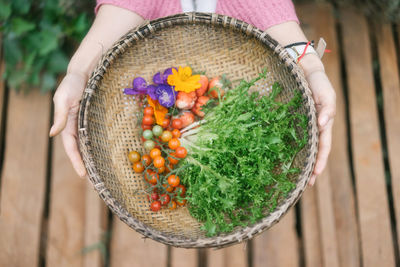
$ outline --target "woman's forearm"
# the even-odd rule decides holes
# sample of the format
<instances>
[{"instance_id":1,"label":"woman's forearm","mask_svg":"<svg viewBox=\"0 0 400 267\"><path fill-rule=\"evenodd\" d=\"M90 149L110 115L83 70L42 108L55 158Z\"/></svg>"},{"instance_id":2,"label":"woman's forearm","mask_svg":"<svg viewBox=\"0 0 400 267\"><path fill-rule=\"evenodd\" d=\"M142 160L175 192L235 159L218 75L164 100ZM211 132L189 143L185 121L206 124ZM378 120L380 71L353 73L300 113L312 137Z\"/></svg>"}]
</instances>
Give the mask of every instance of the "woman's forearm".
<instances>
[{"instance_id":1,"label":"woman's forearm","mask_svg":"<svg viewBox=\"0 0 400 267\"><path fill-rule=\"evenodd\" d=\"M69 63L67 73L75 73L85 77L86 80L96 65L102 54L110 48L115 41L116 41L124 34L134 27L142 23L144 18L133 12L116 6L108 5L102 5L99 9L93 24Z\"/></svg>"}]
</instances>

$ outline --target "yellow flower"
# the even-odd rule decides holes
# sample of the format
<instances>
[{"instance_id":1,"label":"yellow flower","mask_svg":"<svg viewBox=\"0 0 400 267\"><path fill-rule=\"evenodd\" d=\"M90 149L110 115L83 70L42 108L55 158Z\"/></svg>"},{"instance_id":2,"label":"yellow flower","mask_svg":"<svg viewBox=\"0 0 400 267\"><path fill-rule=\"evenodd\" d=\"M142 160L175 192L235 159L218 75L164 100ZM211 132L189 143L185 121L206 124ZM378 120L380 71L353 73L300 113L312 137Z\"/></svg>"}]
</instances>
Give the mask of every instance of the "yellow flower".
<instances>
[{"instance_id":1,"label":"yellow flower","mask_svg":"<svg viewBox=\"0 0 400 267\"><path fill-rule=\"evenodd\" d=\"M168 77L167 81L169 85L174 86L175 86L175 91L182 91L188 93L192 92L201 87L200 80L200 75L193 75L192 77L192 69L189 67L179 67L178 72L174 69L172 69L172 74L168 76Z\"/></svg>"},{"instance_id":2,"label":"yellow flower","mask_svg":"<svg viewBox=\"0 0 400 267\"><path fill-rule=\"evenodd\" d=\"M153 108L155 117L156 118L156 122L158 125L162 125L167 113L168 113L168 109L160 105L158 101L156 100L152 100L148 95L147 98L149 105Z\"/></svg>"}]
</instances>

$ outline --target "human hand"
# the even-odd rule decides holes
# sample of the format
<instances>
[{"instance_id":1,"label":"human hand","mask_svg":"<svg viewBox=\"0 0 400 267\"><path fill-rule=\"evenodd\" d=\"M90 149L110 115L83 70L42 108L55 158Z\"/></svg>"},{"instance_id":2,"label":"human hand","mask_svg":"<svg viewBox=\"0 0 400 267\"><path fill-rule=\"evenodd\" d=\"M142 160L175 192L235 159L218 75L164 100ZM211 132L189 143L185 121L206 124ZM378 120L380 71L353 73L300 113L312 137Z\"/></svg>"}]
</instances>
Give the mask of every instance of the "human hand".
<instances>
[{"instance_id":1,"label":"human hand","mask_svg":"<svg viewBox=\"0 0 400 267\"><path fill-rule=\"evenodd\" d=\"M305 57L300 64L303 69L313 95L313 97L318 115L317 123L319 130L319 144L317 158L313 173L309 182L309 185L313 185L317 176L320 175L326 166L331 147L332 137L332 128L336 111L336 94L325 72L321 61L314 55L308 55L308 58Z\"/></svg>"},{"instance_id":2,"label":"human hand","mask_svg":"<svg viewBox=\"0 0 400 267\"><path fill-rule=\"evenodd\" d=\"M54 123L50 131L50 137L54 136L60 133L63 141L65 151L78 175L82 177L86 176L86 170L81 157L78 147L77 120L78 119L79 103L88 78L85 74L77 72L72 73L67 73L57 89L53 99L54 103Z\"/></svg>"}]
</instances>

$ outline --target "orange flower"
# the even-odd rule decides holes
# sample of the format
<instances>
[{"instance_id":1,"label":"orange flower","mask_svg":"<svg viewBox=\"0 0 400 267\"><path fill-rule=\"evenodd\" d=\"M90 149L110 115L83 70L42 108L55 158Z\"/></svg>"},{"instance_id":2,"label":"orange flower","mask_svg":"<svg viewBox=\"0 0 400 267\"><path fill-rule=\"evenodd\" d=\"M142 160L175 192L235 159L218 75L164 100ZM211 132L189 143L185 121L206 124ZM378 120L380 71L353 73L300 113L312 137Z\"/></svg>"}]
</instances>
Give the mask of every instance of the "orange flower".
<instances>
[{"instance_id":1,"label":"orange flower","mask_svg":"<svg viewBox=\"0 0 400 267\"><path fill-rule=\"evenodd\" d=\"M158 101L156 100L152 100L148 95L147 98L149 105L153 108L155 117L156 118L156 122L158 125L162 125L163 122L167 113L168 113L168 109L160 105Z\"/></svg>"},{"instance_id":2,"label":"orange flower","mask_svg":"<svg viewBox=\"0 0 400 267\"><path fill-rule=\"evenodd\" d=\"M167 81L169 85L174 86L175 86L175 91L182 91L188 93L192 92L201 87L200 80L200 75L193 75L192 77L192 69L189 67L179 67L177 72L173 67L172 72L173 72L170 76L169 74Z\"/></svg>"}]
</instances>

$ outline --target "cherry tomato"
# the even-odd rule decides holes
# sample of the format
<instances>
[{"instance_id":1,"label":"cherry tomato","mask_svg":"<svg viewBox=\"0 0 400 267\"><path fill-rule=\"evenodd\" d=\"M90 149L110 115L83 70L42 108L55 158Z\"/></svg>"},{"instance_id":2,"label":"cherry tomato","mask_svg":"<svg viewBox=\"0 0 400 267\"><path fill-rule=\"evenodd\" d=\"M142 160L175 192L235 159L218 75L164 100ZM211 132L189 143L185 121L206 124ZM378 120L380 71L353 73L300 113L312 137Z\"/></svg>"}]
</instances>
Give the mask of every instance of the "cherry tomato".
<instances>
[{"instance_id":1,"label":"cherry tomato","mask_svg":"<svg viewBox=\"0 0 400 267\"><path fill-rule=\"evenodd\" d=\"M146 166L150 165L152 160L149 155L145 154L147 155L143 155L142 158L142 163Z\"/></svg>"},{"instance_id":2,"label":"cherry tomato","mask_svg":"<svg viewBox=\"0 0 400 267\"><path fill-rule=\"evenodd\" d=\"M160 195L159 197L158 193L154 192L151 194L151 199L155 201L160 199Z\"/></svg>"},{"instance_id":3,"label":"cherry tomato","mask_svg":"<svg viewBox=\"0 0 400 267\"><path fill-rule=\"evenodd\" d=\"M180 178L178 176L174 175L170 175L168 178L168 184L173 187L177 187L178 186L180 182Z\"/></svg>"},{"instance_id":4,"label":"cherry tomato","mask_svg":"<svg viewBox=\"0 0 400 267\"><path fill-rule=\"evenodd\" d=\"M165 162L165 160L162 156L158 156L153 159L153 163L156 168L160 168L164 166Z\"/></svg>"},{"instance_id":5,"label":"cherry tomato","mask_svg":"<svg viewBox=\"0 0 400 267\"><path fill-rule=\"evenodd\" d=\"M145 130L151 130L152 129L151 125L142 124L142 129Z\"/></svg>"},{"instance_id":6,"label":"cherry tomato","mask_svg":"<svg viewBox=\"0 0 400 267\"><path fill-rule=\"evenodd\" d=\"M181 134L180 130L176 129L175 128L172 132L172 136L175 138L179 138L181 135Z\"/></svg>"},{"instance_id":7,"label":"cherry tomato","mask_svg":"<svg viewBox=\"0 0 400 267\"><path fill-rule=\"evenodd\" d=\"M130 153L129 151L128 158L131 163L134 163L140 161L140 154L136 151L131 151Z\"/></svg>"},{"instance_id":8,"label":"cherry tomato","mask_svg":"<svg viewBox=\"0 0 400 267\"><path fill-rule=\"evenodd\" d=\"M180 146L180 142L179 139L176 138L172 138L168 143L169 148L170 148L174 150Z\"/></svg>"},{"instance_id":9,"label":"cherry tomato","mask_svg":"<svg viewBox=\"0 0 400 267\"><path fill-rule=\"evenodd\" d=\"M153 185L157 184L158 178L159 180L159 175L153 171L148 170L146 174L145 173L145 178L149 183Z\"/></svg>"},{"instance_id":10,"label":"cherry tomato","mask_svg":"<svg viewBox=\"0 0 400 267\"><path fill-rule=\"evenodd\" d=\"M172 139L173 136L171 132L167 130L163 132L161 136L161 140L164 142L167 142Z\"/></svg>"},{"instance_id":11,"label":"cherry tomato","mask_svg":"<svg viewBox=\"0 0 400 267\"><path fill-rule=\"evenodd\" d=\"M146 115L151 116L154 114L154 111L152 107L148 107L144 108L144 110L143 114L146 116Z\"/></svg>"},{"instance_id":12,"label":"cherry tomato","mask_svg":"<svg viewBox=\"0 0 400 267\"><path fill-rule=\"evenodd\" d=\"M178 195L182 197L185 197L186 191L186 189L184 185L181 184L177 186L176 189Z\"/></svg>"},{"instance_id":13,"label":"cherry tomato","mask_svg":"<svg viewBox=\"0 0 400 267\"><path fill-rule=\"evenodd\" d=\"M151 139L153 136L153 132L150 130L144 130L143 133L143 137L146 139Z\"/></svg>"},{"instance_id":14,"label":"cherry tomato","mask_svg":"<svg viewBox=\"0 0 400 267\"><path fill-rule=\"evenodd\" d=\"M156 148L152 148L154 149L151 149L150 153L150 157L154 160L157 156L161 156L161 152L160 149Z\"/></svg>"},{"instance_id":15,"label":"cherry tomato","mask_svg":"<svg viewBox=\"0 0 400 267\"><path fill-rule=\"evenodd\" d=\"M163 184L163 186L167 192L171 193L172 192L176 189L175 188L170 186L167 184Z\"/></svg>"},{"instance_id":16,"label":"cherry tomato","mask_svg":"<svg viewBox=\"0 0 400 267\"><path fill-rule=\"evenodd\" d=\"M175 152L177 157L180 158L185 158L187 154L187 152L186 148L182 147L177 147L179 148L176 148Z\"/></svg>"},{"instance_id":17,"label":"cherry tomato","mask_svg":"<svg viewBox=\"0 0 400 267\"><path fill-rule=\"evenodd\" d=\"M153 116L145 115L143 118L142 124L143 123L145 125L150 125L150 126L154 124L154 120Z\"/></svg>"},{"instance_id":18,"label":"cherry tomato","mask_svg":"<svg viewBox=\"0 0 400 267\"><path fill-rule=\"evenodd\" d=\"M166 205L170 202L170 196L167 194L161 194L160 199L161 205L165 206Z\"/></svg>"},{"instance_id":19,"label":"cherry tomato","mask_svg":"<svg viewBox=\"0 0 400 267\"><path fill-rule=\"evenodd\" d=\"M182 127L182 121L179 119L173 119L172 122L172 128L177 129L181 129Z\"/></svg>"},{"instance_id":20,"label":"cherry tomato","mask_svg":"<svg viewBox=\"0 0 400 267\"><path fill-rule=\"evenodd\" d=\"M184 206L186 204L187 200L185 199L181 200L183 201L176 200L176 203L180 206Z\"/></svg>"},{"instance_id":21,"label":"cherry tomato","mask_svg":"<svg viewBox=\"0 0 400 267\"><path fill-rule=\"evenodd\" d=\"M152 150L155 146L155 142L152 140L146 140L143 145L144 147L147 151Z\"/></svg>"},{"instance_id":22,"label":"cherry tomato","mask_svg":"<svg viewBox=\"0 0 400 267\"><path fill-rule=\"evenodd\" d=\"M155 212L159 211L161 209L161 205L160 201L155 201L151 203L150 209Z\"/></svg>"},{"instance_id":23,"label":"cherry tomato","mask_svg":"<svg viewBox=\"0 0 400 267\"><path fill-rule=\"evenodd\" d=\"M140 173L144 171L144 167L142 163L139 161L140 162L136 162L133 164L133 168L136 173Z\"/></svg>"},{"instance_id":24,"label":"cherry tomato","mask_svg":"<svg viewBox=\"0 0 400 267\"><path fill-rule=\"evenodd\" d=\"M170 153L170 156L167 158L170 163L170 164L174 164L174 165L178 163L179 161L179 160L175 158L178 158L176 154L177 153Z\"/></svg>"},{"instance_id":25,"label":"cherry tomato","mask_svg":"<svg viewBox=\"0 0 400 267\"><path fill-rule=\"evenodd\" d=\"M173 200L169 203L168 208L171 210L173 210L177 208L177 204L175 200Z\"/></svg>"},{"instance_id":26,"label":"cherry tomato","mask_svg":"<svg viewBox=\"0 0 400 267\"><path fill-rule=\"evenodd\" d=\"M163 128L159 125L155 125L152 130L152 134L153 132L154 136L158 136L157 137L162 135L163 131Z\"/></svg>"},{"instance_id":27,"label":"cherry tomato","mask_svg":"<svg viewBox=\"0 0 400 267\"><path fill-rule=\"evenodd\" d=\"M163 120L161 127L162 126L165 130L170 124L170 119L166 118Z\"/></svg>"},{"instance_id":28,"label":"cherry tomato","mask_svg":"<svg viewBox=\"0 0 400 267\"><path fill-rule=\"evenodd\" d=\"M164 172L165 170L165 166L161 166L163 167L158 168L157 172L160 174Z\"/></svg>"}]
</instances>

